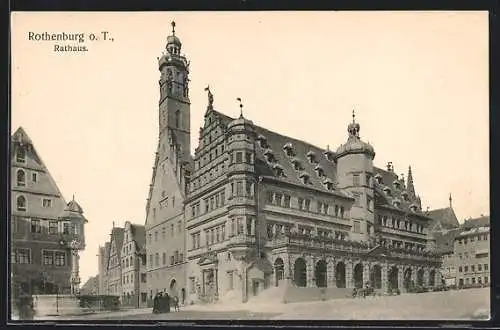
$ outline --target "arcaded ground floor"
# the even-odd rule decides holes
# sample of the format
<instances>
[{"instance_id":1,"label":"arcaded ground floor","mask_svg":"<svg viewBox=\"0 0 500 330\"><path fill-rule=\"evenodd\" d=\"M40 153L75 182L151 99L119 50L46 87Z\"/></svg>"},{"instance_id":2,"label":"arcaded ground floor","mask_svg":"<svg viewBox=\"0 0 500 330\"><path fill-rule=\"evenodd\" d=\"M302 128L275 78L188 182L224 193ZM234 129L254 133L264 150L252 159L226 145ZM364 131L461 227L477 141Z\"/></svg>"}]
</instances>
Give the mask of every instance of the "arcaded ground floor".
<instances>
[{"instance_id":1,"label":"arcaded ground floor","mask_svg":"<svg viewBox=\"0 0 500 330\"><path fill-rule=\"evenodd\" d=\"M347 250L328 253L321 251L300 252L295 249L275 249L262 258L234 258L230 252L215 252L191 262L188 269L188 302L216 302L220 300L227 300L244 302L263 294L273 287L320 288L327 288L328 297L345 296L346 289L373 288L379 292L407 292L416 287L432 288L443 285L441 277L439 260L428 256L405 254L398 254L382 251L369 254L364 251ZM319 300L321 294L325 294L325 290L309 290L307 300ZM284 297L291 290L284 290L279 293L285 301L297 301L295 297L290 299Z\"/></svg>"},{"instance_id":2,"label":"arcaded ground floor","mask_svg":"<svg viewBox=\"0 0 500 330\"><path fill-rule=\"evenodd\" d=\"M280 304L273 300L236 304L237 303L227 304L219 303L181 307L181 311L164 314L152 314L150 309L139 309L102 314L88 315L84 319L117 320L200 320L206 319L235 320L252 320L256 319L273 320L430 320L469 320L474 319L487 320L490 314L490 293L489 288L458 290L412 294L404 294L397 296L380 296L363 299L355 299L349 298L326 301Z\"/></svg>"}]
</instances>

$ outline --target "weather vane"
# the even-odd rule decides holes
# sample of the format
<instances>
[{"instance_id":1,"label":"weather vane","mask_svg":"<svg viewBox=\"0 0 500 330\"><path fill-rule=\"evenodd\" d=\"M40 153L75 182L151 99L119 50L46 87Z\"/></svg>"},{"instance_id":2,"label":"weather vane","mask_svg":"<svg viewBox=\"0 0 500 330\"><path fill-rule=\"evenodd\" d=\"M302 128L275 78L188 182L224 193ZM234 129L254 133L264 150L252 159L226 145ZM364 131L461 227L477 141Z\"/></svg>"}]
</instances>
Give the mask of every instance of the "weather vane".
<instances>
[{"instance_id":1,"label":"weather vane","mask_svg":"<svg viewBox=\"0 0 500 330\"><path fill-rule=\"evenodd\" d=\"M353 123L355 123L355 110L353 109L352 111Z\"/></svg>"},{"instance_id":2,"label":"weather vane","mask_svg":"<svg viewBox=\"0 0 500 330\"><path fill-rule=\"evenodd\" d=\"M242 110L243 108L242 99L238 97L237 100L239 102L240 112L240 118L243 118L243 110Z\"/></svg>"},{"instance_id":3,"label":"weather vane","mask_svg":"<svg viewBox=\"0 0 500 330\"><path fill-rule=\"evenodd\" d=\"M172 34L175 35L175 24L176 26L175 21L173 21L171 22L172 30Z\"/></svg>"}]
</instances>

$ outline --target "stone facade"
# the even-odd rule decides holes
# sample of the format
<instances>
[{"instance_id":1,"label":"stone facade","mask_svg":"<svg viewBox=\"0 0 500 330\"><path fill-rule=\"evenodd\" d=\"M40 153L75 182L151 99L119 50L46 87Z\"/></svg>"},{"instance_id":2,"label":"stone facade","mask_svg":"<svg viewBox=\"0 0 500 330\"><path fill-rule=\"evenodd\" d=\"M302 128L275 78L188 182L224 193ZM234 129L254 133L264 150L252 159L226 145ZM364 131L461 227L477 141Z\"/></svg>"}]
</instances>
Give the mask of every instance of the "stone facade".
<instances>
[{"instance_id":1,"label":"stone facade","mask_svg":"<svg viewBox=\"0 0 500 330\"><path fill-rule=\"evenodd\" d=\"M223 299L247 300L274 286L322 287L345 288L363 287L369 282L380 290L399 289L403 291L415 284L433 287L441 284L440 272L441 260L434 252L435 242L428 229L432 221L421 209L420 197L416 194L410 168L407 182L396 174L390 162L384 170L373 165L374 148L360 139L360 126L354 119L348 126L347 141L334 151L317 147L303 141L281 135L256 125L241 114L239 118L231 118L214 109L214 94L207 86L208 103L194 156L189 156L190 112L188 93L188 61L180 54L181 42L174 34L168 37L166 51L159 60L160 73L160 133L147 208L146 228L148 261L148 285L151 292L161 290L174 277L185 291L182 297L194 302L211 302ZM183 254L171 265L159 261L163 252L168 256ZM180 230L167 239L163 239L165 231L178 223Z\"/></svg>"},{"instance_id":2,"label":"stone facade","mask_svg":"<svg viewBox=\"0 0 500 330\"><path fill-rule=\"evenodd\" d=\"M24 129L20 128L12 135L11 148L11 268L12 279L15 289L21 289L27 292L46 294L65 293L76 293L80 284L78 269L78 251L85 249L85 237L84 226L87 221L83 215L83 210L74 199L67 203ZM78 241L82 244L70 244ZM75 252L77 257L72 257Z\"/></svg>"},{"instance_id":3,"label":"stone facade","mask_svg":"<svg viewBox=\"0 0 500 330\"><path fill-rule=\"evenodd\" d=\"M490 285L491 281L490 268L490 227L487 225L462 231L454 240L454 255L456 274L456 283L459 287L473 285Z\"/></svg>"}]
</instances>

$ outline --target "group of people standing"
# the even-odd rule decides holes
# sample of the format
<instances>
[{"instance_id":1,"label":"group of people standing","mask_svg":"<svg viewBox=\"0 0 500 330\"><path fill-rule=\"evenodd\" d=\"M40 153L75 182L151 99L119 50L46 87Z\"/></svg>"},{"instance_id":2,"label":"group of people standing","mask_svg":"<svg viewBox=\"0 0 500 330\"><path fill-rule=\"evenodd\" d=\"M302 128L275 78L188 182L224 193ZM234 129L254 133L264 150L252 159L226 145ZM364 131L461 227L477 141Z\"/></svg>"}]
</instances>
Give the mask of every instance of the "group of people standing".
<instances>
[{"instance_id":1,"label":"group of people standing","mask_svg":"<svg viewBox=\"0 0 500 330\"><path fill-rule=\"evenodd\" d=\"M179 311L179 302L177 297L170 297L168 293L164 293L160 292L155 295L155 296L153 300L153 313L169 313L172 305L172 308L173 306L175 311Z\"/></svg>"}]
</instances>

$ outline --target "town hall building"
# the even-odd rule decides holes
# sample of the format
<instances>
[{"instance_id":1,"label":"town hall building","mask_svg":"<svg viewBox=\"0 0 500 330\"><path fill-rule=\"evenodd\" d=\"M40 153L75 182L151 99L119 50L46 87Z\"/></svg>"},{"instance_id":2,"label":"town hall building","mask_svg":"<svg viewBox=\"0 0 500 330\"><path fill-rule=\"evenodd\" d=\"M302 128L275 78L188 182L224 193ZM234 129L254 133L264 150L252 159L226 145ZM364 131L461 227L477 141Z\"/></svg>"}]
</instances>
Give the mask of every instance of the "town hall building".
<instances>
[{"instance_id":1,"label":"town hall building","mask_svg":"<svg viewBox=\"0 0 500 330\"><path fill-rule=\"evenodd\" d=\"M335 291L371 286L380 291L399 290L403 292L414 285L433 287L441 284L440 271L441 259L435 252L435 242L429 230L432 220L422 209L420 199L415 189L411 167L406 178L397 175L390 161L384 168L374 166L375 148L361 139L361 127L352 113L352 122L347 123L347 139L335 149L317 147L307 142L266 129L240 114L238 118L228 117L214 107L214 95L207 86L208 102L195 153L191 155L190 136L189 63L181 51L181 43L174 30L158 63L160 73L159 138L146 212L147 284L150 298L157 291L167 291L185 301L214 301L232 298L244 302L275 287L322 288Z\"/></svg>"}]
</instances>

